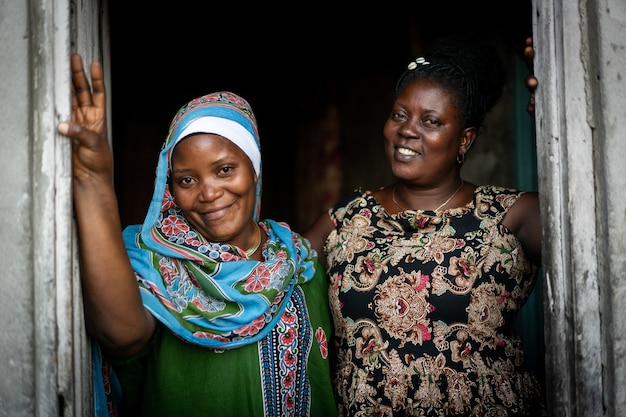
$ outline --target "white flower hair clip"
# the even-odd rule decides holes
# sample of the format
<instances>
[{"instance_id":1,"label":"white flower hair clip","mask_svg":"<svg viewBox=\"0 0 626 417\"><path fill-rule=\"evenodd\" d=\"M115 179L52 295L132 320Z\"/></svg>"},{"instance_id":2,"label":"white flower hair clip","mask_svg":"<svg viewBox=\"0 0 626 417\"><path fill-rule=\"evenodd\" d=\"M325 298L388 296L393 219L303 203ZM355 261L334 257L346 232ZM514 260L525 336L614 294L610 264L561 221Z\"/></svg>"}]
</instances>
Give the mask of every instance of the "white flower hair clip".
<instances>
[{"instance_id":1,"label":"white flower hair clip","mask_svg":"<svg viewBox=\"0 0 626 417\"><path fill-rule=\"evenodd\" d=\"M420 65L427 65L431 63L424 58L425 57L418 57L413 61L408 64L408 70L413 70L417 68L419 64Z\"/></svg>"}]
</instances>

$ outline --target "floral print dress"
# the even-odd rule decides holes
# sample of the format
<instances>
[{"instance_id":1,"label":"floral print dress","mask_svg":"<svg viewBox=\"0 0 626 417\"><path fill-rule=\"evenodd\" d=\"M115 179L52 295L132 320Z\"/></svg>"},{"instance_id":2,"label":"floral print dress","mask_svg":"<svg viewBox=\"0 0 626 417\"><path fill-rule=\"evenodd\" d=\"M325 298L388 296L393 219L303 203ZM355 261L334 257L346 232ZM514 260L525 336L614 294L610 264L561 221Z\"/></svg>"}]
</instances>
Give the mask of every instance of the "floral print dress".
<instances>
[{"instance_id":1,"label":"floral print dress","mask_svg":"<svg viewBox=\"0 0 626 417\"><path fill-rule=\"evenodd\" d=\"M358 416L510 416L543 415L544 409L540 385L525 365L522 344L514 329L517 314L531 293L537 278L537 269L526 257L518 240L500 221L523 192L494 186L483 186L476 189L473 201L464 207L440 211L404 211L391 216L373 196L358 190L329 211L336 226L326 242L330 302L335 324L338 367L335 382L341 415Z\"/></svg>"}]
</instances>

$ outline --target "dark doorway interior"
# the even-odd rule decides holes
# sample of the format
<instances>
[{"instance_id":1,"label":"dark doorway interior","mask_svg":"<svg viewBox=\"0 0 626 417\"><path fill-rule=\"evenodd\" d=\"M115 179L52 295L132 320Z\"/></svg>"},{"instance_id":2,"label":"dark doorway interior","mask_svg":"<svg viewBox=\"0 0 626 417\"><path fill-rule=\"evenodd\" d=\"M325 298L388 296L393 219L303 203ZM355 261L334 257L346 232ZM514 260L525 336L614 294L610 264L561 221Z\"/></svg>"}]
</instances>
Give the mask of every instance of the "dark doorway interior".
<instances>
[{"instance_id":1,"label":"dark doorway interior","mask_svg":"<svg viewBox=\"0 0 626 417\"><path fill-rule=\"evenodd\" d=\"M214 2L178 2L166 8L147 2L112 2L110 6L113 134L116 157L116 184L123 224L141 222L150 198L157 155L171 118L180 106L192 98L214 91L231 90L247 98L256 112L261 137L263 158L263 193L262 216L287 221L298 231L311 218L300 215L298 200L306 200L308 194L316 202L316 188L303 176L329 156L318 156L319 162L297 156L308 149L316 149L314 130L326 121L329 108L333 109L334 130L341 156L336 162L340 173L333 189L340 193L359 185L374 187L383 185L387 173L377 148L394 81L409 60L425 48L434 38L449 32L473 30L501 40L513 54L531 32L530 1L509 3L491 0L484 2L405 2L380 5L374 10L339 11L316 3L314 8L303 5L296 10L251 9L242 5L216 7Z\"/></svg>"}]
</instances>

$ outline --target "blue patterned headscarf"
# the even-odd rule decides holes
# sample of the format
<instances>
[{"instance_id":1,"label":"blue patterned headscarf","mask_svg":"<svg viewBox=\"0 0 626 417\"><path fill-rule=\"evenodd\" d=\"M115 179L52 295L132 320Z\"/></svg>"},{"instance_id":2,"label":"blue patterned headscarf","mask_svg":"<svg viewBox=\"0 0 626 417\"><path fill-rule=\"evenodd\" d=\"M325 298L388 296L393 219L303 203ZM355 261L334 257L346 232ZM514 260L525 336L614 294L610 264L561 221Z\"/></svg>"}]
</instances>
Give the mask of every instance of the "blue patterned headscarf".
<instances>
[{"instance_id":1,"label":"blue patterned headscarf","mask_svg":"<svg viewBox=\"0 0 626 417\"><path fill-rule=\"evenodd\" d=\"M264 261L249 260L243 249L224 243L208 241L193 228L177 205L168 185L171 152L180 140L193 133L215 133L229 139L243 150L250 159L257 175L255 207L251 217L258 222L260 207L261 183L260 145L256 121L249 104L242 98L230 92L218 92L192 100L177 112L159 156L153 196L143 224L128 227L124 232L124 239L139 284L144 305L155 317L183 339L199 345L216 348L231 348L255 342L264 337L278 320L295 285L309 281L314 276L313 261L316 256L309 243L285 224L268 219L259 223L269 238L263 249Z\"/></svg>"},{"instance_id":2,"label":"blue patterned headscarf","mask_svg":"<svg viewBox=\"0 0 626 417\"><path fill-rule=\"evenodd\" d=\"M260 213L261 188L261 166L260 143L256 119L248 102L243 98L231 92L217 92L194 99L181 108L177 113L170 125L168 136L162 148L159 158L159 166L151 205L144 224L149 221L152 225L161 210L158 203L162 202L166 191L169 174L171 155L175 146L184 138L195 133L211 133L220 135L234 143L250 158L258 179L256 187L256 198L253 219L258 222ZM167 170L161 171L160 167L167 167Z\"/></svg>"}]
</instances>

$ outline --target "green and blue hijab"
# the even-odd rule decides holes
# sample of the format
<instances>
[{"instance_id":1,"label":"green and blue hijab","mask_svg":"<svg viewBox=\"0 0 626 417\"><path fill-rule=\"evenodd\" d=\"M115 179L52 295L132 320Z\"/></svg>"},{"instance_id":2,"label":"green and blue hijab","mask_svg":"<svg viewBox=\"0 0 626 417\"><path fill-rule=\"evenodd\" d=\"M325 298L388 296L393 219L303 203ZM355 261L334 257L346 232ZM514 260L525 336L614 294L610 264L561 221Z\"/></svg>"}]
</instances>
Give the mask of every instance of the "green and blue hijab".
<instances>
[{"instance_id":1,"label":"green and blue hijab","mask_svg":"<svg viewBox=\"0 0 626 417\"><path fill-rule=\"evenodd\" d=\"M160 321L184 340L207 347L227 349L255 342L266 335L280 316L295 285L310 280L314 274L312 258L316 255L311 250L308 242L292 232L286 224L266 219L261 225L270 237L264 248L264 261L249 260L242 249L228 244L206 241L187 221L170 192L168 184L171 152L178 142L193 133L213 133L221 135L235 143L250 157L257 175L255 208L251 218L258 221L260 211L261 179L260 142L255 118L247 101L231 92L219 92L197 98L181 108L172 121L168 136L159 155L154 192L144 224L129 227L124 232L124 239L139 284L144 305Z\"/></svg>"}]
</instances>

